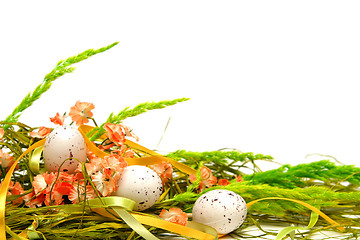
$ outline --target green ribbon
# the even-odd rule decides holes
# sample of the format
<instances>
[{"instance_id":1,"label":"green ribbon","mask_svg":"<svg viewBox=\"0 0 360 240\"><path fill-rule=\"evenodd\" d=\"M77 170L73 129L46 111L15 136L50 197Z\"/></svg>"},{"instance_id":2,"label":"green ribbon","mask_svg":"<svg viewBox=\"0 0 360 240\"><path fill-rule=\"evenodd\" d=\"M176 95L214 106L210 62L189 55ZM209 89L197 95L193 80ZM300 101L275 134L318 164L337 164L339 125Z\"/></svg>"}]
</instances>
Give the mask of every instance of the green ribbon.
<instances>
[{"instance_id":1,"label":"green ribbon","mask_svg":"<svg viewBox=\"0 0 360 240\"><path fill-rule=\"evenodd\" d=\"M18 240L27 240L27 239L20 236L15 233L6 225L5 227L6 231L9 235L13 237L13 239Z\"/></svg>"},{"instance_id":2,"label":"green ribbon","mask_svg":"<svg viewBox=\"0 0 360 240\"><path fill-rule=\"evenodd\" d=\"M107 197L98 198L92 199L87 201L87 206L93 208L109 208L113 210L117 215L119 217L131 228L137 233L145 239L150 240L160 240L156 237L128 212L132 211L136 203L136 202L130 199L122 197L112 196ZM64 209L65 212L69 213L82 212L85 207L79 204L74 205L67 205Z\"/></svg>"},{"instance_id":3,"label":"green ribbon","mask_svg":"<svg viewBox=\"0 0 360 240\"><path fill-rule=\"evenodd\" d=\"M42 152L44 147L42 146L40 146L33 151L29 160L29 166L31 171L35 174L39 174L40 172L40 160Z\"/></svg>"},{"instance_id":4,"label":"green ribbon","mask_svg":"<svg viewBox=\"0 0 360 240\"><path fill-rule=\"evenodd\" d=\"M113 210L117 213L119 217L121 217L124 222L128 224L133 230L145 239L148 240L160 240L156 237L150 232L126 210L120 207L112 207Z\"/></svg>"},{"instance_id":5,"label":"green ribbon","mask_svg":"<svg viewBox=\"0 0 360 240\"><path fill-rule=\"evenodd\" d=\"M159 240L151 233L127 211L132 211L136 203L136 202L130 199L121 197L111 196L107 196L109 197L97 198L86 201L88 206L94 208L109 208L113 209L116 214L136 232L145 239L150 240ZM39 170L41 155L44 147L40 146L34 150L29 160L29 166L31 171L36 174L39 174L40 170ZM69 213L80 212L84 211L84 206L79 204L75 205L69 205L63 209L64 211ZM30 230L28 227L28 233L33 239L37 239L38 235L35 231L34 227L30 225Z\"/></svg>"},{"instance_id":6,"label":"green ribbon","mask_svg":"<svg viewBox=\"0 0 360 240\"><path fill-rule=\"evenodd\" d=\"M36 230L37 226L38 228L39 223L39 219L37 217L32 224L27 228L27 234L29 239L32 240L38 239L42 239Z\"/></svg>"},{"instance_id":7,"label":"green ribbon","mask_svg":"<svg viewBox=\"0 0 360 240\"><path fill-rule=\"evenodd\" d=\"M125 223L137 233L144 238L148 240L160 240L151 233L138 221L127 211L132 211L136 203L136 202L130 199L126 198L113 196L108 196L110 197L98 198L90 200L89 199L89 204L93 205L91 206L98 205L101 207L107 206L111 208ZM104 205L101 205L103 202Z\"/></svg>"},{"instance_id":8,"label":"green ribbon","mask_svg":"<svg viewBox=\"0 0 360 240\"><path fill-rule=\"evenodd\" d=\"M186 226L192 228L193 228L206 233L210 235L214 236L214 240L218 240L218 235L217 231L213 228L207 225L199 223L192 221L188 221Z\"/></svg>"},{"instance_id":9,"label":"green ribbon","mask_svg":"<svg viewBox=\"0 0 360 240\"><path fill-rule=\"evenodd\" d=\"M311 212L311 215L309 223L307 227L302 227L290 226L283 229L279 232L275 239L276 240L280 240L284 238L287 234L291 234L290 235L296 230L307 230L315 226L315 225L317 221L319 216L317 213L313 212Z\"/></svg>"},{"instance_id":10,"label":"green ribbon","mask_svg":"<svg viewBox=\"0 0 360 240\"><path fill-rule=\"evenodd\" d=\"M128 211L132 211L136 204L136 202L128 198L113 196L109 196L107 197L98 198L92 199L87 201L89 206L92 207L120 207Z\"/></svg>"}]
</instances>

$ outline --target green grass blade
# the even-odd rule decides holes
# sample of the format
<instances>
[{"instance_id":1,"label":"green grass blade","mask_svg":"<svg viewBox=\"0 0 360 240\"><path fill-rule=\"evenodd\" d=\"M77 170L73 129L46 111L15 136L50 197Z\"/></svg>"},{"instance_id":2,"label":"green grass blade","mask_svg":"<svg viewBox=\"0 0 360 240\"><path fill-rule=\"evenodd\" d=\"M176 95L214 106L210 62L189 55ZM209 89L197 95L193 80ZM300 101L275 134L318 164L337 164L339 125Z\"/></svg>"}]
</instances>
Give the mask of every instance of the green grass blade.
<instances>
[{"instance_id":1,"label":"green grass blade","mask_svg":"<svg viewBox=\"0 0 360 240\"><path fill-rule=\"evenodd\" d=\"M74 72L75 68L69 66L82 61L92 56L105 51L113 47L119 43L115 42L105 47L100 48L95 50L91 49L85 51L75 56L70 57L65 60L60 61L51 72L47 74L41 84L36 87L32 93L28 93L22 101L4 121L4 123L16 122L19 118L24 110L31 106L36 100L40 98L42 94L46 92L51 86L54 81L58 78L64 75L64 74ZM10 125L4 125L5 130Z\"/></svg>"},{"instance_id":2,"label":"green grass blade","mask_svg":"<svg viewBox=\"0 0 360 240\"><path fill-rule=\"evenodd\" d=\"M111 113L108 118L106 122L106 123L110 123L117 124L121 122L125 119L127 118L136 116L146 112L150 110L160 109L182 102L189 100L189 98L179 98L177 99L171 100L167 100L156 102L147 102L139 104L136 106L132 108L128 107L125 108L117 114ZM91 136L90 140L93 141L95 140L104 133L105 133L105 131L103 127L105 124L104 122L100 127L96 127L90 134Z\"/></svg>"}]
</instances>

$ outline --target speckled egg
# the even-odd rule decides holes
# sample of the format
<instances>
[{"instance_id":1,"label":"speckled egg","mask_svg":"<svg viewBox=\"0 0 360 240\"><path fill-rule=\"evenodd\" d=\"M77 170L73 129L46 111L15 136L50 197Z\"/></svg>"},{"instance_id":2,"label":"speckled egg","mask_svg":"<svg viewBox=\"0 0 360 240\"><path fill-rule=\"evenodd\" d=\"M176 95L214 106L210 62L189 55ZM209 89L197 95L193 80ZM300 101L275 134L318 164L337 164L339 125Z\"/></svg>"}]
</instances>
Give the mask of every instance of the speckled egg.
<instances>
[{"instance_id":1,"label":"speckled egg","mask_svg":"<svg viewBox=\"0 0 360 240\"><path fill-rule=\"evenodd\" d=\"M114 195L128 198L133 200L137 203L134 208L135 211L142 211L149 208L154 205L161 195L163 190L162 182L160 178L155 171L147 167L138 165L133 165L125 168L118 182L118 188Z\"/></svg>"},{"instance_id":2,"label":"speckled egg","mask_svg":"<svg viewBox=\"0 0 360 240\"><path fill-rule=\"evenodd\" d=\"M60 165L64 162L60 170L69 173L74 173L79 164L78 160L81 162L85 162L87 158L86 150L86 145L83 137L77 129L67 125L62 125L53 130L48 136L44 145L43 154L44 161L46 169L51 172L58 171Z\"/></svg>"},{"instance_id":3,"label":"speckled egg","mask_svg":"<svg viewBox=\"0 0 360 240\"><path fill-rule=\"evenodd\" d=\"M233 231L241 226L245 219L247 214L247 207L245 202L243 198L239 195L231 191L225 190L213 190L204 194L198 198L193 207L193 221L201 223L212 227L220 234L227 234Z\"/></svg>"}]
</instances>

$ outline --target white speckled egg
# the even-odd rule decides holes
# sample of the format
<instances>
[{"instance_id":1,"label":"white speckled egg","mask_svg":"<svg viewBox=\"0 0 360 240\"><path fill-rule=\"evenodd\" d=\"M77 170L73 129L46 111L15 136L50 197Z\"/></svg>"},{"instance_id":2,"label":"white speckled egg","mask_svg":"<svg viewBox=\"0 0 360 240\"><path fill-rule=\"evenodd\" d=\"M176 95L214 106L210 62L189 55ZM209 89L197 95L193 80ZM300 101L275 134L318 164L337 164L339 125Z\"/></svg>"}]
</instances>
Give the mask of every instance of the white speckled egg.
<instances>
[{"instance_id":1,"label":"white speckled egg","mask_svg":"<svg viewBox=\"0 0 360 240\"><path fill-rule=\"evenodd\" d=\"M134 208L135 211L142 211L149 208L154 205L161 195L163 190L162 182L160 178L155 171L147 167L139 165L133 165L125 168L118 182L118 188L114 195L128 198L133 200L137 203Z\"/></svg>"},{"instance_id":2,"label":"white speckled egg","mask_svg":"<svg viewBox=\"0 0 360 240\"><path fill-rule=\"evenodd\" d=\"M227 190L213 190L204 194L198 198L193 207L193 221L201 223L212 227L220 234L226 234L231 232L240 227L244 221L246 217L247 213L247 207L245 202L243 198L239 195L231 191Z\"/></svg>"},{"instance_id":3,"label":"white speckled egg","mask_svg":"<svg viewBox=\"0 0 360 240\"><path fill-rule=\"evenodd\" d=\"M69 173L74 173L79 164L78 160L81 162L85 162L87 158L87 150L85 142L83 137L77 129L67 125L62 125L53 130L48 136L44 145L43 154L44 161L46 169L51 172L57 171L62 163L67 160L62 166L60 170Z\"/></svg>"}]
</instances>

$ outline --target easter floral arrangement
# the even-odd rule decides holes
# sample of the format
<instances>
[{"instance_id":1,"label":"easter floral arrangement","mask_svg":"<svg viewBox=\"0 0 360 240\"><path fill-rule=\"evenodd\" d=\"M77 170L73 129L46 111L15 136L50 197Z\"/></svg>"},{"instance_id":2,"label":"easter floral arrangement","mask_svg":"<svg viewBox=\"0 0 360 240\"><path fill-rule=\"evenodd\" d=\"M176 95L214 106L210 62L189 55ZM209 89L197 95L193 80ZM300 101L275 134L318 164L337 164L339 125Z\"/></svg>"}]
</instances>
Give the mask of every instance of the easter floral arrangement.
<instances>
[{"instance_id":1,"label":"easter floral arrangement","mask_svg":"<svg viewBox=\"0 0 360 240\"><path fill-rule=\"evenodd\" d=\"M218 239L228 234L234 238L241 237L265 238L270 237L281 239L289 235L293 239L310 238L320 233L332 233L331 238L356 239L360 231L360 168L326 160L294 166L285 165L273 170L262 172L258 166L257 161L273 161L271 156L227 149L205 152L193 152L181 150L162 155L136 143L138 139L133 130L123 124L124 119L135 116L150 110L159 109L189 100L185 98L166 101L142 103L132 108L126 108L117 114L111 113L105 123L98 125L93 117L94 103L77 101L67 114L58 113L49 119L53 127L31 127L18 121L21 113L50 88L53 81L65 74L74 71L72 65L111 48L117 43L95 50L91 49L59 62L34 91L26 96L20 104L0 125L1 192L0 197L0 239L155 239L179 236L194 239ZM269 225L275 229L265 229ZM251 228L259 230L254 232Z\"/></svg>"}]
</instances>

